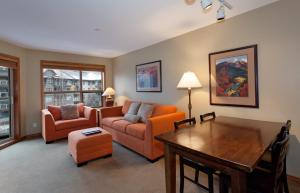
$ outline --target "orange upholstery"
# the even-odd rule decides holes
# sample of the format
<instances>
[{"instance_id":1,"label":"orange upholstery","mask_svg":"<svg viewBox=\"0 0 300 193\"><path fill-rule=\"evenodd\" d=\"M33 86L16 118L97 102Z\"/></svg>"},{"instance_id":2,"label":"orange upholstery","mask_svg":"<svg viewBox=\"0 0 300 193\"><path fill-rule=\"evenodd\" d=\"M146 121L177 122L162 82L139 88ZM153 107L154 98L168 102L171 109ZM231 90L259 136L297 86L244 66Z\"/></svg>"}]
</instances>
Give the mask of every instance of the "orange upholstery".
<instances>
[{"instance_id":1,"label":"orange upholstery","mask_svg":"<svg viewBox=\"0 0 300 193\"><path fill-rule=\"evenodd\" d=\"M126 127L131 124L132 124L131 122L124 120L117 120L119 121L114 121L112 125L113 128L121 132L124 132L125 134Z\"/></svg>"},{"instance_id":2,"label":"orange upholstery","mask_svg":"<svg viewBox=\"0 0 300 193\"><path fill-rule=\"evenodd\" d=\"M138 124L131 124L126 127L126 133L130 135L138 138L144 140L145 136L146 124L140 123L136 123Z\"/></svg>"},{"instance_id":3,"label":"orange upholstery","mask_svg":"<svg viewBox=\"0 0 300 193\"><path fill-rule=\"evenodd\" d=\"M103 125L112 126L113 122L123 119L123 116L119 116L115 117L109 117L103 118L101 122L102 122Z\"/></svg>"},{"instance_id":4,"label":"orange upholstery","mask_svg":"<svg viewBox=\"0 0 300 193\"><path fill-rule=\"evenodd\" d=\"M53 106L49 105L48 108L48 110L52 115L55 121L62 119L61 118L61 111L59 106Z\"/></svg>"},{"instance_id":5,"label":"orange upholstery","mask_svg":"<svg viewBox=\"0 0 300 193\"><path fill-rule=\"evenodd\" d=\"M86 118L77 118L79 119L64 120L60 120L55 122L56 130L61 130L65 129L78 127L82 126L87 125L89 124L89 120Z\"/></svg>"},{"instance_id":6,"label":"orange upholstery","mask_svg":"<svg viewBox=\"0 0 300 193\"><path fill-rule=\"evenodd\" d=\"M165 105L155 104L154 111L151 118L147 122L146 124L140 123L133 124L127 121L123 120L118 120L128 111L130 104L135 101L125 101L124 106L114 107L100 108L99 118L102 128L108 131L112 136L115 141L137 152L142 155L151 160L158 158L164 154L163 145L162 143L154 139L154 137L160 134L174 130L173 122L181 120L185 118L185 114L182 112L177 112L176 106ZM148 104L154 104L150 103L146 102Z\"/></svg>"},{"instance_id":7,"label":"orange upholstery","mask_svg":"<svg viewBox=\"0 0 300 193\"><path fill-rule=\"evenodd\" d=\"M153 117L167 114L174 113L177 111L177 107L176 106L166 105L156 105L154 108L154 110L152 116Z\"/></svg>"},{"instance_id":8,"label":"orange upholstery","mask_svg":"<svg viewBox=\"0 0 300 193\"><path fill-rule=\"evenodd\" d=\"M68 134L68 149L74 160L77 164L92 160L101 157L111 154L112 154L112 137L107 131L103 130L102 129L102 133L88 136L86 136L81 133L83 131L74 131Z\"/></svg>"},{"instance_id":9,"label":"orange upholstery","mask_svg":"<svg viewBox=\"0 0 300 193\"><path fill-rule=\"evenodd\" d=\"M79 103L77 104L78 108L79 114L80 117L84 117L84 104L83 103Z\"/></svg>"},{"instance_id":10,"label":"orange upholstery","mask_svg":"<svg viewBox=\"0 0 300 193\"><path fill-rule=\"evenodd\" d=\"M84 116L83 118L81 117L77 119L71 120L60 120L56 121L53 116L47 109L43 109L42 112L42 134L44 139L46 143L54 141L58 139L66 138L70 132L91 127L95 127L97 124L97 119L96 115L97 115L96 109L84 106Z\"/></svg>"},{"instance_id":11,"label":"orange upholstery","mask_svg":"<svg viewBox=\"0 0 300 193\"><path fill-rule=\"evenodd\" d=\"M122 108L122 113L125 114L127 113L132 102L133 101L126 100Z\"/></svg>"}]
</instances>

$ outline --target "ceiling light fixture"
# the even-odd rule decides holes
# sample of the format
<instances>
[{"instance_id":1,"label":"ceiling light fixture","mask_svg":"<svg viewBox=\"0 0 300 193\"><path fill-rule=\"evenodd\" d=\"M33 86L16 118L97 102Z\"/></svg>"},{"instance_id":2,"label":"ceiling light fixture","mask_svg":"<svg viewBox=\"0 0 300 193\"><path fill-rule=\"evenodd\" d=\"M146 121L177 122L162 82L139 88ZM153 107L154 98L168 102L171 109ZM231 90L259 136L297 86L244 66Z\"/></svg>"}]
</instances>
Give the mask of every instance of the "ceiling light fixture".
<instances>
[{"instance_id":1,"label":"ceiling light fixture","mask_svg":"<svg viewBox=\"0 0 300 193\"><path fill-rule=\"evenodd\" d=\"M217 20L220 21L224 20L225 18L225 8L222 4L219 9L217 11Z\"/></svg>"},{"instance_id":2,"label":"ceiling light fixture","mask_svg":"<svg viewBox=\"0 0 300 193\"><path fill-rule=\"evenodd\" d=\"M216 17L218 21L220 21L224 20L226 16L225 13L225 7L231 10L233 8L231 4L225 0L216 0L219 1L220 5L219 9L217 11ZM204 10L206 10L213 6L213 1L211 0L200 0L201 6ZM187 5L191 5L195 3L195 0L185 0L185 2Z\"/></svg>"},{"instance_id":3,"label":"ceiling light fixture","mask_svg":"<svg viewBox=\"0 0 300 193\"><path fill-rule=\"evenodd\" d=\"M206 10L210 8L211 6L212 8L212 0L201 0L201 4L202 8Z\"/></svg>"}]
</instances>

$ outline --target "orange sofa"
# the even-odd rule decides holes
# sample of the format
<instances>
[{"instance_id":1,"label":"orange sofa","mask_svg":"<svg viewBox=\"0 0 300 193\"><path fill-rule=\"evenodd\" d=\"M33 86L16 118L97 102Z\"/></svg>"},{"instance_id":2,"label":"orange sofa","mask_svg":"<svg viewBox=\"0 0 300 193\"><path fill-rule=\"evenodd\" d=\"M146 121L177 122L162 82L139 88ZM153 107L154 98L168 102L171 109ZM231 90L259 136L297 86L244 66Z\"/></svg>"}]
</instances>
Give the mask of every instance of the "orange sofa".
<instances>
[{"instance_id":1,"label":"orange sofa","mask_svg":"<svg viewBox=\"0 0 300 193\"><path fill-rule=\"evenodd\" d=\"M161 157L164 154L163 145L162 143L154 139L155 136L174 130L174 121L181 120L185 118L185 113L181 112L177 112L176 106L154 104L154 109L152 115L146 123L136 123L134 124L123 119L124 114L126 114L130 106L133 101L126 101L123 106L107 107L100 109L99 117L100 123L102 128L112 134L113 140L127 147L144 156L151 161L156 161L156 159Z\"/></svg>"},{"instance_id":2,"label":"orange sofa","mask_svg":"<svg viewBox=\"0 0 300 193\"><path fill-rule=\"evenodd\" d=\"M97 114L96 109L84 106L83 113L78 119L64 120L55 120L53 116L48 109L43 109L42 112L42 135L46 143L49 143L59 139L67 138L69 133L76 130L84 129L97 126Z\"/></svg>"}]
</instances>

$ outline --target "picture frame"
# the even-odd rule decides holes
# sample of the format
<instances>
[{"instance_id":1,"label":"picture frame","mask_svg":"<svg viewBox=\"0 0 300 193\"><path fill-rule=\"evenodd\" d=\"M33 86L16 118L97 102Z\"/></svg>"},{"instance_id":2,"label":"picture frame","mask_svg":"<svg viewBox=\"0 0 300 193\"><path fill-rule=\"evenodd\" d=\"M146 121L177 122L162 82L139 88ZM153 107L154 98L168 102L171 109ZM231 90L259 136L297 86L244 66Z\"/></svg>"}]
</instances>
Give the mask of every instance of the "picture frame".
<instances>
[{"instance_id":1,"label":"picture frame","mask_svg":"<svg viewBox=\"0 0 300 193\"><path fill-rule=\"evenodd\" d=\"M159 61L155 61L136 65L136 92L162 92L162 75L161 64L161 60L157 60Z\"/></svg>"},{"instance_id":2,"label":"picture frame","mask_svg":"<svg viewBox=\"0 0 300 193\"><path fill-rule=\"evenodd\" d=\"M252 45L213 53L209 53L209 70L210 78L209 76L210 104L213 105L229 106L242 107L259 108L258 78L258 68L257 45Z\"/></svg>"}]
</instances>

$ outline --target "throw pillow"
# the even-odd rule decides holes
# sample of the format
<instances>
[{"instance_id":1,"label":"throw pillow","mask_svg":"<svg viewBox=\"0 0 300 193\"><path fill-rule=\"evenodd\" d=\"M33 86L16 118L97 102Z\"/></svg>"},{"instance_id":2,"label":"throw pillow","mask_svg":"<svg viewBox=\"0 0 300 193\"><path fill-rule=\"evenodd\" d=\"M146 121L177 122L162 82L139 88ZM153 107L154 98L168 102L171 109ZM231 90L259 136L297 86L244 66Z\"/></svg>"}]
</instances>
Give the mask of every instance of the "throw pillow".
<instances>
[{"instance_id":1,"label":"throw pillow","mask_svg":"<svg viewBox=\"0 0 300 193\"><path fill-rule=\"evenodd\" d=\"M48 110L52 115L55 121L60 120L61 120L61 111L60 106L56 106L50 105L47 107Z\"/></svg>"},{"instance_id":2,"label":"throw pillow","mask_svg":"<svg viewBox=\"0 0 300 193\"><path fill-rule=\"evenodd\" d=\"M154 107L153 105L149 104L143 104L145 103L141 104L141 105L138 111L137 115L140 116L140 121L144 123L146 123L148 119L149 118L151 117Z\"/></svg>"},{"instance_id":3,"label":"throw pillow","mask_svg":"<svg viewBox=\"0 0 300 193\"><path fill-rule=\"evenodd\" d=\"M63 120L75 119L79 118L78 106L76 105L63 105L65 106L61 106L61 115Z\"/></svg>"},{"instance_id":4,"label":"throw pillow","mask_svg":"<svg viewBox=\"0 0 300 193\"><path fill-rule=\"evenodd\" d=\"M128 121L132 123L137 123L139 121L140 117L140 116L127 113L126 115L125 113L124 120Z\"/></svg>"},{"instance_id":5,"label":"throw pillow","mask_svg":"<svg viewBox=\"0 0 300 193\"><path fill-rule=\"evenodd\" d=\"M136 115L139 109L140 105L140 103L136 102L132 102L127 112L127 114Z\"/></svg>"},{"instance_id":6,"label":"throw pillow","mask_svg":"<svg viewBox=\"0 0 300 193\"><path fill-rule=\"evenodd\" d=\"M82 117L84 117L84 103L79 103L77 104L78 108L79 116Z\"/></svg>"}]
</instances>

